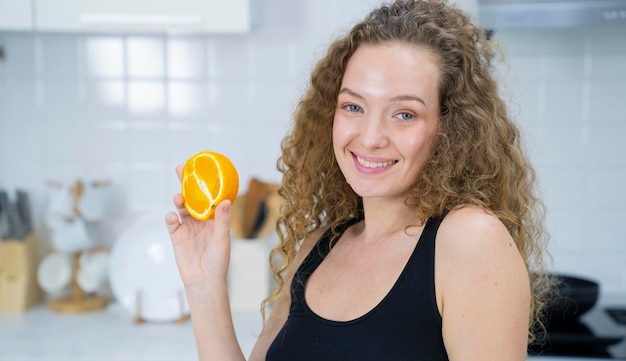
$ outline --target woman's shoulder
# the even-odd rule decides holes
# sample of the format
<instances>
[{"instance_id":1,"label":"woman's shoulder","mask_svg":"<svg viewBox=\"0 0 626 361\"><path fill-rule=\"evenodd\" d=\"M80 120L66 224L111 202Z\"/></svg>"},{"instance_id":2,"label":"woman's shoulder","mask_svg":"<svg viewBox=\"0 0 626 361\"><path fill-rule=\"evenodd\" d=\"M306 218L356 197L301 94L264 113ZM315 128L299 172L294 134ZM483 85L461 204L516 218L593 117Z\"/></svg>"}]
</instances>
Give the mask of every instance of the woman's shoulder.
<instances>
[{"instance_id":1,"label":"woman's shoulder","mask_svg":"<svg viewBox=\"0 0 626 361\"><path fill-rule=\"evenodd\" d=\"M527 299L529 283L527 268L514 240L501 220L493 214L476 206L465 206L449 212L442 222L437 234L435 258L437 284L438 304L447 307L448 311L453 309L462 310L469 307L481 308L480 304L489 298L493 305L517 302L513 298ZM473 298L480 294L482 298Z\"/></svg>"},{"instance_id":2,"label":"woman's shoulder","mask_svg":"<svg viewBox=\"0 0 626 361\"><path fill-rule=\"evenodd\" d=\"M450 359L470 355L475 359L488 358L492 359L493 354L521 355L526 345L530 302L530 284L525 263L505 225L493 214L476 206L465 206L451 211L443 220L437 234L437 241L435 249L435 277L437 305L442 318L442 331Z\"/></svg>"},{"instance_id":3,"label":"woman's shoulder","mask_svg":"<svg viewBox=\"0 0 626 361\"><path fill-rule=\"evenodd\" d=\"M519 257L519 253L512 237L502 221L495 215L477 206L468 205L451 210L443 220L437 235L437 245L438 251L444 258L453 260L455 264L493 262L495 256L498 260L504 257Z\"/></svg>"},{"instance_id":4,"label":"woman's shoulder","mask_svg":"<svg viewBox=\"0 0 626 361\"><path fill-rule=\"evenodd\" d=\"M512 239L503 222L494 214L482 208L472 205L465 205L452 209L446 216L441 225L439 233L444 239L451 237L453 242L461 242L462 239L470 238L471 239L477 238L483 242L489 242L496 241L501 238Z\"/></svg>"}]
</instances>

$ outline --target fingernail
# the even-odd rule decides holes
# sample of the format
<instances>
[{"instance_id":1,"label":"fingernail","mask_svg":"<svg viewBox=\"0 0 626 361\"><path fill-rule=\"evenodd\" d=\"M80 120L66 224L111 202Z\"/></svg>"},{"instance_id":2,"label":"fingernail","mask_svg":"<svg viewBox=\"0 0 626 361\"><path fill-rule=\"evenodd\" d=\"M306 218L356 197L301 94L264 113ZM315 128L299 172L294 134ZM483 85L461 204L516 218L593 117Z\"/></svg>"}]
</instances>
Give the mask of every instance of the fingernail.
<instances>
[{"instance_id":1,"label":"fingernail","mask_svg":"<svg viewBox=\"0 0 626 361\"><path fill-rule=\"evenodd\" d=\"M229 202L224 208L223 210L224 214L228 214L229 213L231 208L231 204Z\"/></svg>"}]
</instances>

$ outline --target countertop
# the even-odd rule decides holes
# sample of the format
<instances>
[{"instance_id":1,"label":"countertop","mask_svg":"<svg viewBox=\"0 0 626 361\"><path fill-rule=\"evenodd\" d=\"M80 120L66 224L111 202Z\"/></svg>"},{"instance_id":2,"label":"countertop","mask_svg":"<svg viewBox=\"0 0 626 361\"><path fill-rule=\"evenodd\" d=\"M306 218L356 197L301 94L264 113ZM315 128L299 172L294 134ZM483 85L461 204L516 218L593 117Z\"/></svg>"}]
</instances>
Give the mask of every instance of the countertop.
<instances>
[{"instance_id":1,"label":"countertop","mask_svg":"<svg viewBox=\"0 0 626 361\"><path fill-rule=\"evenodd\" d=\"M190 320L180 323L137 323L118 305L114 303L101 311L78 314L67 314L55 313L43 305L32 308L21 314L0 314L0 361L99 361L112 360L135 361L186 361L197 360L196 347ZM261 318L258 312L235 312L233 317L238 338L245 355L249 354L261 328ZM562 357L534 356L527 359L534 361L589 361L595 359Z\"/></svg>"},{"instance_id":2,"label":"countertop","mask_svg":"<svg viewBox=\"0 0 626 361\"><path fill-rule=\"evenodd\" d=\"M117 304L111 304L105 310L79 314L65 314L53 312L43 305L32 308L21 314L0 314L0 361L103 361L107 360L134 361L188 361L197 360L196 347L190 320L180 323L138 323ZM249 354L263 323L259 312L239 312L234 315L235 327L242 348L245 354Z\"/></svg>"}]
</instances>

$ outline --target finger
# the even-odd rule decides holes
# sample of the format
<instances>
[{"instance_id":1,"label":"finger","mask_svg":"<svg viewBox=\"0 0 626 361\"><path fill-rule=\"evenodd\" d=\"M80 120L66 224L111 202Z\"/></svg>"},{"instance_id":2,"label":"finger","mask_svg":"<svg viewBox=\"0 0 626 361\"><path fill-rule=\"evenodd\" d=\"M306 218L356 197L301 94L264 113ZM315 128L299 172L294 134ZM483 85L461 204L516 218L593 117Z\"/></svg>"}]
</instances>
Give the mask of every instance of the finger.
<instances>
[{"instance_id":1,"label":"finger","mask_svg":"<svg viewBox=\"0 0 626 361\"><path fill-rule=\"evenodd\" d=\"M178 164L180 165L177 165L176 169L175 169L177 176L180 182L181 181L182 181L183 166L183 165Z\"/></svg>"},{"instance_id":2,"label":"finger","mask_svg":"<svg viewBox=\"0 0 626 361\"><path fill-rule=\"evenodd\" d=\"M184 208L184 197L181 195L183 194L176 194L175 196L174 194L173 201L174 204L178 209L183 208Z\"/></svg>"},{"instance_id":3,"label":"finger","mask_svg":"<svg viewBox=\"0 0 626 361\"><path fill-rule=\"evenodd\" d=\"M221 239L230 241L230 232L231 210L231 200L224 200L218 204L215 213L215 234L217 239Z\"/></svg>"},{"instance_id":4,"label":"finger","mask_svg":"<svg viewBox=\"0 0 626 361\"><path fill-rule=\"evenodd\" d=\"M170 235L176 232L176 231L180 225L180 221L178 215L174 212L168 212L165 217L165 220L166 226Z\"/></svg>"},{"instance_id":5,"label":"finger","mask_svg":"<svg viewBox=\"0 0 626 361\"><path fill-rule=\"evenodd\" d=\"M186 209L184 205L184 197L180 194L175 194L173 198L173 202L176 207L176 210L181 219L183 220L190 216Z\"/></svg>"}]
</instances>

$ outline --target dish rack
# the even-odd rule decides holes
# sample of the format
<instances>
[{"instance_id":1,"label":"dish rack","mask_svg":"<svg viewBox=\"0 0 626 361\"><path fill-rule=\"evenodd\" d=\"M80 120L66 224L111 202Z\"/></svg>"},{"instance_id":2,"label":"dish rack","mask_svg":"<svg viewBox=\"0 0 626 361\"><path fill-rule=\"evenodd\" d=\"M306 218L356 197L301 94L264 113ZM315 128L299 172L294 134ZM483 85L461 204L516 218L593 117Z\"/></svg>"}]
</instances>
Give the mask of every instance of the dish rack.
<instances>
[{"instance_id":1,"label":"dish rack","mask_svg":"<svg viewBox=\"0 0 626 361\"><path fill-rule=\"evenodd\" d=\"M72 291L71 296L63 298L54 298L49 300L48 305L51 310L62 313L77 313L95 311L103 308L108 304L108 299L100 296L86 294L81 288L77 280L77 276L80 268L80 259L82 252L76 252L72 254L73 262L71 285ZM107 251L109 248L102 248L102 251Z\"/></svg>"}]
</instances>

